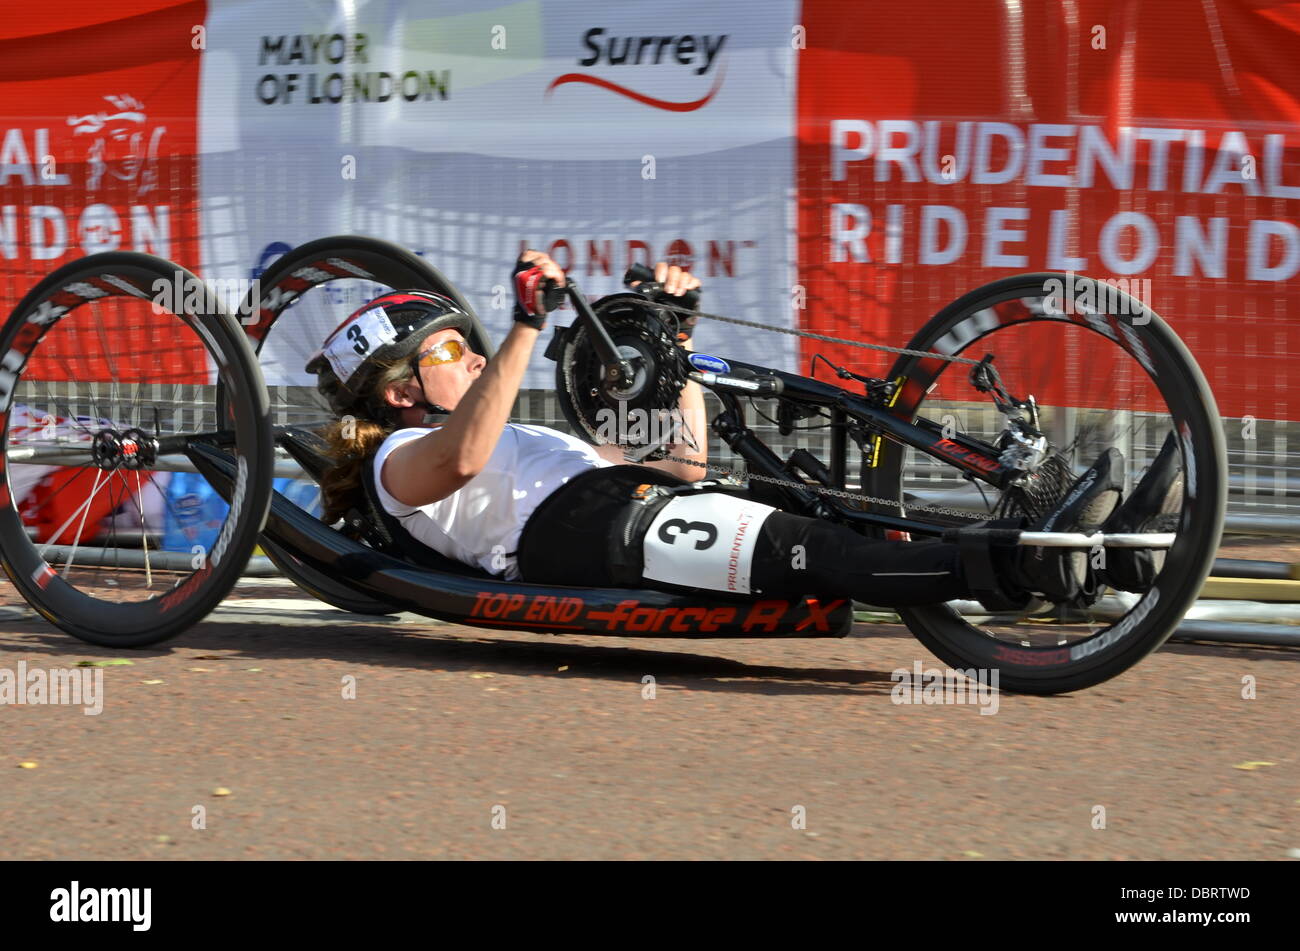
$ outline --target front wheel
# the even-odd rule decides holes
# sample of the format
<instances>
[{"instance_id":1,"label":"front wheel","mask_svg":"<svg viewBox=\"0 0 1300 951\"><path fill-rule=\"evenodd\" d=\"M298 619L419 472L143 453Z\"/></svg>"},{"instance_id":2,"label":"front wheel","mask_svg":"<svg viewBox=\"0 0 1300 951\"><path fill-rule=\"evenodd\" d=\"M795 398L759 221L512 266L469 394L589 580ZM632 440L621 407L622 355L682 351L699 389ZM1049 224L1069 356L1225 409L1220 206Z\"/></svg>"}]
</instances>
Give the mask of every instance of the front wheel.
<instances>
[{"instance_id":1,"label":"front wheel","mask_svg":"<svg viewBox=\"0 0 1300 951\"><path fill-rule=\"evenodd\" d=\"M1215 400L1191 353L1168 325L1142 302L1103 283L1047 272L1002 279L967 294L938 313L906 344L911 349L980 360L989 353L1007 391L1021 400L1033 395L1049 450L1025 483L1002 492L958 478L957 470L905 446L887 442L863 466L863 486L873 496L900 500L894 513L925 519L924 506L966 509L976 518L1024 516L1032 520L1061 498L1077 476L1109 449L1118 449L1125 461L1123 499L1131 496L1153 469L1175 467L1142 529L1175 535L1164 555L1154 550L1144 584L1121 583L1116 548L1087 551L1091 596L1069 605L1035 601L1020 611L993 613L970 601L901 610L902 619L921 642L952 667L998 670L1001 687L1029 693L1056 693L1088 687L1122 673L1162 644L1173 632L1197 596L1216 556L1226 500L1226 453ZM1005 446L1006 417L972 384L970 366L931 357L901 356L889 374L901 384L892 412L901 419L925 418L962 437Z\"/></svg>"}]
</instances>

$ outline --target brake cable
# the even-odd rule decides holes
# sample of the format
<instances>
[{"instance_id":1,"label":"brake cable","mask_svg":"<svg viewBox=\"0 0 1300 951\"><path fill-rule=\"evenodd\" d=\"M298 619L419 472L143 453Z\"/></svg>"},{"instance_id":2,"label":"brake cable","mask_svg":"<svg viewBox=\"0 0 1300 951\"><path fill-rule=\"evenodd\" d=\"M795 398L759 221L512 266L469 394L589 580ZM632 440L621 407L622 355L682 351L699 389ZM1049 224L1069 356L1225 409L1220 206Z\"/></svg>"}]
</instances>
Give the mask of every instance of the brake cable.
<instances>
[{"instance_id":1,"label":"brake cable","mask_svg":"<svg viewBox=\"0 0 1300 951\"><path fill-rule=\"evenodd\" d=\"M719 321L745 327L832 343L903 355L936 359L946 362L976 365L982 361L956 356L947 356L928 351L866 343L812 332L780 327L743 319L691 310L681 306L662 302L656 298L654 306L682 315Z\"/></svg>"}]
</instances>

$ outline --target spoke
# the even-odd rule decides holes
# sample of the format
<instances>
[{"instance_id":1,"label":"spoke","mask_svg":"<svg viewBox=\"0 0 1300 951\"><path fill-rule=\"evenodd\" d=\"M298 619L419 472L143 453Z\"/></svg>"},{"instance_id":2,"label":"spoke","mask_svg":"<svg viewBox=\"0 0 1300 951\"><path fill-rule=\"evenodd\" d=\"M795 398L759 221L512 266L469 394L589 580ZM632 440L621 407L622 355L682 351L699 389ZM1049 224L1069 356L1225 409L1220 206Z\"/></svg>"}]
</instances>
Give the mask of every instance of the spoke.
<instances>
[{"instance_id":1,"label":"spoke","mask_svg":"<svg viewBox=\"0 0 1300 951\"><path fill-rule=\"evenodd\" d=\"M178 525L180 521L180 516L178 511L167 497L167 493L154 477L152 470L145 470L146 477L158 492L163 502L169 513L177 519Z\"/></svg>"},{"instance_id":2,"label":"spoke","mask_svg":"<svg viewBox=\"0 0 1300 951\"><path fill-rule=\"evenodd\" d=\"M120 546L113 544L116 540L117 521L116 512L120 506L114 502L110 488L110 509L114 514L110 517L109 526L109 533L107 541L107 549L111 549L114 554L114 566L120 573ZM113 471L117 474L119 479L129 492L129 486L126 485L125 476L115 467ZM111 581L116 584L116 574Z\"/></svg>"},{"instance_id":3,"label":"spoke","mask_svg":"<svg viewBox=\"0 0 1300 951\"><path fill-rule=\"evenodd\" d=\"M1058 453L1075 479L1111 447L1123 453L1124 498L1139 481L1169 429L1164 390L1109 344L1080 332L1059 347L1044 347L1041 325L1030 324L1022 338L1019 324L1005 327L980 341L981 352L998 353L1007 389L1019 396L1032 393L1046 399L1039 427L1048 438L1049 453ZM961 607L974 629L993 639L1037 647L1074 643L1093 636L1125 615L1131 606L1118 610L1110 594L1096 599L1090 595L1077 607L1046 604L1040 600L1024 612L991 612L970 601ZM1092 561L1097 545L1115 558L1125 550L1144 549L1158 559L1177 544L1179 534L1167 524L1148 523L1141 532L1099 534L1082 531L1021 534L1019 545L1054 550L1061 556L1073 549ZM945 412L972 414L965 437L986 443L1002 422L970 387L963 367L946 366L935 375L935 385L917 410L925 418L937 418ZM903 449L903 486L908 493L920 493L928 503L949 493L963 500L955 505L975 511L988 507L988 498L979 501L951 468L935 463L915 448ZM995 491L996 512L1006 499L1014 513L1022 514L1016 499ZM926 483L932 472L943 477ZM1059 501L1055 487L1047 494Z\"/></svg>"},{"instance_id":4,"label":"spoke","mask_svg":"<svg viewBox=\"0 0 1300 951\"><path fill-rule=\"evenodd\" d=\"M146 584L146 588L152 590L152 575L149 557L148 534L143 494L140 481L139 470L135 471L136 490L135 500L140 516L142 549L144 554Z\"/></svg>"},{"instance_id":5,"label":"spoke","mask_svg":"<svg viewBox=\"0 0 1300 951\"><path fill-rule=\"evenodd\" d=\"M69 479L37 504L28 509L29 515L38 512L79 479L80 479L82 474L91 471L101 471L93 467L78 467L78 474ZM54 467L56 472L62 469L71 467Z\"/></svg>"},{"instance_id":6,"label":"spoke","mask_svg":"<svg viewBox=\"0 0 1300 951\"><path fill-rule=\"evenodd\" d=\"M78 427L93 439L94 433L78 419L75 409L71 403L71 396L69 395L64 407L67 418L73 425ZM51 409L59 409L58 395L50 390L50 381L46 381L46 390L47 396L53 403L53 407L47 406L47 412ZM71 393L74 383L69 379L64 386Z\"/></svg>"},{"instance_id":7,"label":"spoke","mask_svg":"<svg viewBox=\"0 0 1300 951\"><path fill-rule=\"evenodd\" d=\"M51 536L56 539L60 537L77 517L89 506L98 489L92 487L92 492L58 529ZM39 553L43 558L48 548L55 542L48 542L40 549ZM63 486L57 491L61 491L80 477L80 473ZM98 487L101 470L96 469L95 485ZM84 469L80 472L89 471Z\"/></svg>"},{"instance_id":8,"label":"spoke","mask_svg":"<svg viewBox=\"0 0 1300 951\"><path fill-rule=\"evenodd\" d=\"M101 482L101 470L96 470L95 484L91 493L80 508L81 521L74 536L68 558L61 576L66 580L76 554L80 541L86 518L91 504L98 492ZM59 538L72 519L70 518L68 522L55 533L54 538Z\"/></svg>"}]
</instances>

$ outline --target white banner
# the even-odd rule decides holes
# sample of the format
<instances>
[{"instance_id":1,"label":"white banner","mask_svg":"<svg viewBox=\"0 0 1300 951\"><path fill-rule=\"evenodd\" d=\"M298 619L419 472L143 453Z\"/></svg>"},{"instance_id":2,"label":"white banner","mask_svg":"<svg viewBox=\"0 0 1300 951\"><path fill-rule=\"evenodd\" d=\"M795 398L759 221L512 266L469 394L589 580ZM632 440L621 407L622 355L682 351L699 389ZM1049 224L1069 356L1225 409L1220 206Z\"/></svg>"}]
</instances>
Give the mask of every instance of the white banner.
<instances>
[{"instance_id":1,"label":"white banner","mask_svg":"<svg viewBox=\"0 0 1300 951\"><path fill-rule=\"evenodd\" d=\"M396 242L426 257L464 293L497 340L506 331L510 312L507 277L522 246L550 252L591 297L613 292L630 263L665 260L690 266L704 283L703 309L791 328L794 53L790 42L795 6L787 1L715 8L692 3L628 2L606 7L585 3L440 4L435 17L420 3L378 2L317 7L218 0L210 6L200 112L205 278L249 278L289 247L330 234L360 233ZM381 289L359 283L317 290L285 314L264 348L263 367L271 384L306 384L305 361L339 320ZM697 334L697 349L792 370L794 338L704 322ZM550 387L555 371L537 352L524 386Z\"/></svg>"}]
</instances>

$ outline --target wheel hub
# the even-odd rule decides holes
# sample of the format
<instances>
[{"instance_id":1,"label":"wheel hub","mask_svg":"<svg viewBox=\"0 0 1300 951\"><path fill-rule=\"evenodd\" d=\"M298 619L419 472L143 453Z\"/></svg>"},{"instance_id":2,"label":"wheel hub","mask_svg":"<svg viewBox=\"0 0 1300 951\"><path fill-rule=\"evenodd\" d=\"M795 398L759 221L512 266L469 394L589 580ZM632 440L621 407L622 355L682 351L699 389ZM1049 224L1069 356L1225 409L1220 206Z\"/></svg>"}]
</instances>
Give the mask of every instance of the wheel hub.
<instances>
[{"instance_id":1,"label":"wheel hub","mask_svg":"<svg viewBox=\"0 0 1300 951\"><path fill-rule=\"evenodd\" d=\"M111 428L104 428L94 435L91 448L92 460L97 467L107 470L122 468L132 470L138 470L152 467L156 461L158 453L158 443L156 439L138 428L131 428L121 432Z\"/></svg>"}]
</instances>

